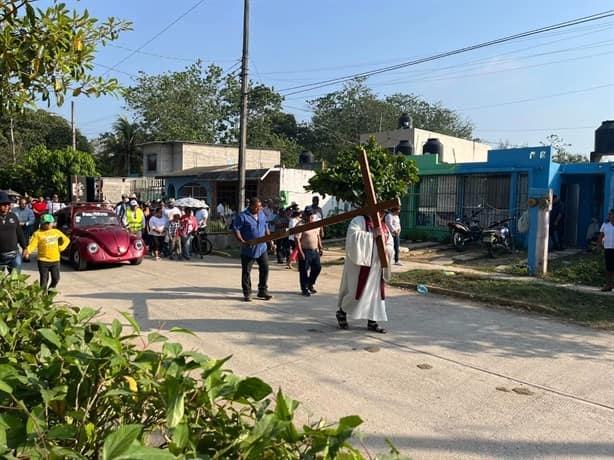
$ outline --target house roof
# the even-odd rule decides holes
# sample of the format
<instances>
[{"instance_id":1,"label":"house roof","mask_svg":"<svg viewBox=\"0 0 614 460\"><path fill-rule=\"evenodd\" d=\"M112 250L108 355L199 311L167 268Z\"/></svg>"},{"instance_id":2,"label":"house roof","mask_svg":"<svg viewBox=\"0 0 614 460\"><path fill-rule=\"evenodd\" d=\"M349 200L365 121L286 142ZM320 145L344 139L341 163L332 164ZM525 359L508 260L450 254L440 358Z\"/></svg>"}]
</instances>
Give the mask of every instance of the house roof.
<instances>
[{"instance_id":1,"label":"house roof","mask_svg":"<svg viewBox=\"0 0 614 460\"><path fill-rule=\"evenodd\" d=\"M198 180L219 182L228 181L233 181L237 180L238 165L196 167L174 172L158 176L159 177L194 177ZM245 173L246 180L262 180L272 171L278 171L280 168L262 168L258 169L247 169Z\"/></svg>"}]
</instances>

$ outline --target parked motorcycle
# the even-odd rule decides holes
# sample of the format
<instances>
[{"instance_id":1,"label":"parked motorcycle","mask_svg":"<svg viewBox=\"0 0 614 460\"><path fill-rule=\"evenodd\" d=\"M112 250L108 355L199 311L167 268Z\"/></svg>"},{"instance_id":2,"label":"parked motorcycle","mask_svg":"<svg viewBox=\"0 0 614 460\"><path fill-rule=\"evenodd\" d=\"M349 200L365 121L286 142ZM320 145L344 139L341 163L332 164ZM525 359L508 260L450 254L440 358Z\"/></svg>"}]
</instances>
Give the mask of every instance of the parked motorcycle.
<instances>
[{"instance_id":1,"label":"parked motorcycle","mask_svg":"<svg viewBox=\"0 0 614 460\"><path fill-rule=\"evenodd\" d=\"M514 241L513 236L509 227L509 222L513 220L512 216L492 224L482 232L482 240L488 251L489 256L493 258L502 253L511 254L514 250Z\"/></svg>"},{"instance_id":2,"label":"parked motorcycle","mask_svg":"<svg viewBox=\"0 0 614 460\"><path fill-rule=\"evenodd\" d=\"M482 240L482 227L477 217L482 212L483 208L480 208L473 212L470 217L457 218L455 222L449 222L448 225L452 233L451 237L454 248L460 252L465 251L467 245L473 242L478 242Z\"/></svg>"}]
</instances>

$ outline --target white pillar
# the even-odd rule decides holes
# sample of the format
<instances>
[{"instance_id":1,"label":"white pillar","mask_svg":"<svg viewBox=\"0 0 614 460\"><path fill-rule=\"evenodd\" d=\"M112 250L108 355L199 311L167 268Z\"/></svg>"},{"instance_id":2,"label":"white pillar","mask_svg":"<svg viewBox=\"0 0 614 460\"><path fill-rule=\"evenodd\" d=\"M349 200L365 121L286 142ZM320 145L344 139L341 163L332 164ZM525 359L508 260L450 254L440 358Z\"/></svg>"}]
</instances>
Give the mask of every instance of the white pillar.
<instances>
[{"instance_id":1,"label":"white pillar","mask_svg":"<svg viewBox=\"0 0 614 460\"><path fill-rule=\"evenodd\" d=\"M552 189L549 189L547 195L539 198L538 205L537 233L536 240L536 267L535 274L538 276L544 275L547 271L549 234L549 218L552 207L552 200L553 194Z\"/></svg>"}]
</instances>

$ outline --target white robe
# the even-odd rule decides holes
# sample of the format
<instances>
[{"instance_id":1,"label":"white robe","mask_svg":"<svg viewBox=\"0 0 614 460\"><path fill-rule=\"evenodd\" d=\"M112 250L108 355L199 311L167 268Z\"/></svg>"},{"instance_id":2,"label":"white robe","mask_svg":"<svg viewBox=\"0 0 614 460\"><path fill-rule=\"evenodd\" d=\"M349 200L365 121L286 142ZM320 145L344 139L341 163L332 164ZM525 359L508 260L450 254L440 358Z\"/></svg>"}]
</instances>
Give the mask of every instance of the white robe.
<instances>
[{"instance_id":1,"label":"white robe","mask_svg":"<svg viewBox=\"0 0 614 460\"><path fill-rule=\"evenodd\" d=\"M390 279L391 271L390 263L387 269L382 269L373 233L367 230L365 216L357 216L350 222L346 236L346 254L342 278L339 293L338 307L346 312L349 319L363 319L375 321L387 321L385 302L381 295L381 286L382 270L385 282ZM371 266L361 297L356 301L356 293L361 266ZM393 239L386 234L386 251L390 262L394 252Z\"/></svg>"}]
</instances>

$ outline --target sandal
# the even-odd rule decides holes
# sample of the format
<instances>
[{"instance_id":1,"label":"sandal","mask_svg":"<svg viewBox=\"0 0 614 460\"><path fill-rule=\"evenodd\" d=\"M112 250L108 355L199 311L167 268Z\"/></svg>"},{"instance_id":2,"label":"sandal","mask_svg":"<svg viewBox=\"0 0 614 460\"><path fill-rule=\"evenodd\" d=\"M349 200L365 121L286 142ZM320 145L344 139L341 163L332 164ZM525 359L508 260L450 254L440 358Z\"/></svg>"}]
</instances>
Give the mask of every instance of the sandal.
<instances>
[{"instance_id":1,"label":"sandal","mask_svg":"<svg viewBox=\"0 0 614 460\"><path fill-rule=\"evenodd\" d=\"M344 329L348 329L349 325L348 325L346 312L342 311L344 310L339 309L336 313L336 317L338 324L339 328Z\"/></svg>"},{"instance_id":2,"label":"sandal","mask_svg":"<svg viewBox=\"0 0 614 460\"><path fill-rule=\"evenodd\" d=\"M376 321L374 321L368 320L367 330L380 333L385 333L388 331L384 328L380 327Z\"/></svg>"}]
</instances>

